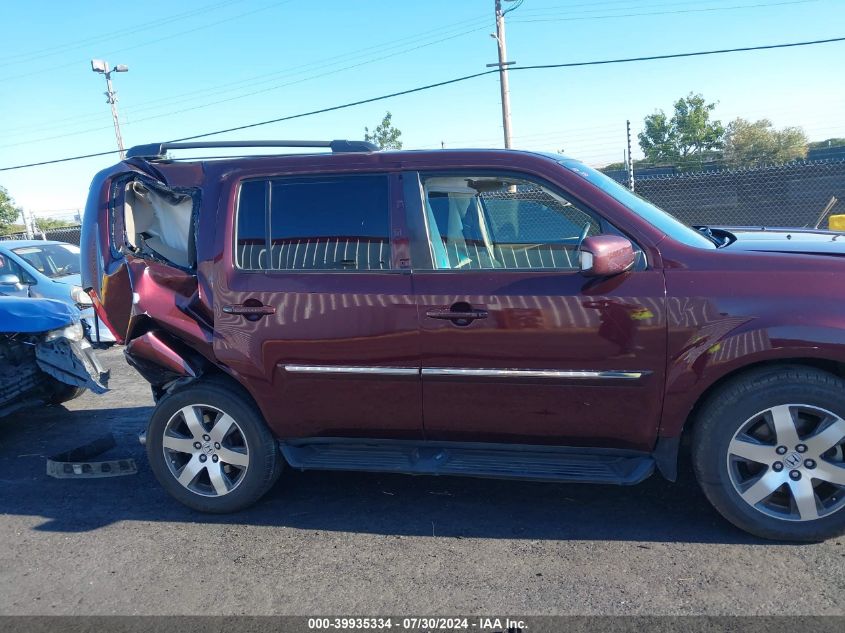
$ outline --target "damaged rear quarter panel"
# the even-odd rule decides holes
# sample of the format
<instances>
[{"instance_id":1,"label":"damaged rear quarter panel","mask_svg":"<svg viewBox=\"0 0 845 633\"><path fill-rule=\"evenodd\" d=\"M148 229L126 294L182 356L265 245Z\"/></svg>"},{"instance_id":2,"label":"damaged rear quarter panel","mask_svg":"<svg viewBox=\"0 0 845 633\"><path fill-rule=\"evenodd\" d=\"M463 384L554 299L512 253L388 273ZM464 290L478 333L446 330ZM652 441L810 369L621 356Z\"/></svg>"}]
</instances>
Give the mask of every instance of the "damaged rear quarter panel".
<instances>
[{"instance_id":1,"label":"damaged rear quarter panel","mask_svg":"<svg viewBox=\"0 0 845 633\"><path fill-rule=\"evenodd\" d=\"M99 174L93 181L87 204L83 234L83 284L96 293L109 320L128 345L125 350L128 360L156 387L177 377L198 375L203 357L213 362L210 283L202 266L197 269L170 264L162 257L141 248L131 249L126 244L123 216L124 194L127 184L135 179L164 191L175 181L174 192L198 191L203 184L204 175L200 166L184 164L159 164L154 167L129 160ZM214 242L217 210L214 196L204 196L193 211L193 256L200 262L209 257ZM213 203L204 208L203 203L209 200Z\"/></svg>"},{"instance_id":2,"label":"damaged rear quarter panel","mask_svg":"<svg viewBox=\"0 0 845 633\"><path fill-rule=\"evenodd\" d=\"M211 322L206 319L199 303L197 279L196 275L161 263L131 256L126 256L127 272L132 291L132 306L129 323L128 336L130 340L144 329L146 320L150 319L159 327L183 340L197 351L211 353Z\"/></svg>"}]
</instances>

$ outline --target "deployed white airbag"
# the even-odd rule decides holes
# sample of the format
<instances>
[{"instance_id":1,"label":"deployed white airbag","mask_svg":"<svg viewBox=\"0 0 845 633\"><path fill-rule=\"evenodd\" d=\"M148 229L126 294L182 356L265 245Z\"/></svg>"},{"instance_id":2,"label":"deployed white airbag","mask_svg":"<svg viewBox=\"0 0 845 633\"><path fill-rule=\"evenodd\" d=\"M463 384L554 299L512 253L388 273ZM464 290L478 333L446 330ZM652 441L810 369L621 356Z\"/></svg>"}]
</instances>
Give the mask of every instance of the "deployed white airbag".
<instances>
[{"instance_id":1,"label":"deployed white airbag","mask_svg":"<svg viewBox=\"0 0 845 633\"><path fill-rule=\"evenodd\" d=\"M169 191L163 192L149 188L140 181L132 181L127 184L125 194L125 221L126 239L130 246L137 249L143 245L176 265L186 267L190 266L189 251L189 243L192 224L193 200L189 195Z\"/></svg>"}]
</instances>

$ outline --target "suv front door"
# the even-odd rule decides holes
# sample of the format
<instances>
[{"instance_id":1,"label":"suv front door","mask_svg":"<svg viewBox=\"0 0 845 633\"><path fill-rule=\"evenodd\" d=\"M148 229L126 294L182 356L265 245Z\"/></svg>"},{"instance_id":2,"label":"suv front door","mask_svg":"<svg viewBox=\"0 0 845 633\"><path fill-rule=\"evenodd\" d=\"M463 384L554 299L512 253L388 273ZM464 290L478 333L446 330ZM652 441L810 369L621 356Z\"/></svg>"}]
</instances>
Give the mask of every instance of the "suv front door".
<instances>
[{"instance_id":1,"label":"suv front door","mask_svg":"<svg viewBox=\"0 0 845 633\"><path fill-rule=\"evenodd\" d=\"M406 175L406 204L412 216L422 220L415 228L414 280L421 334L424 427L427 439L652 449L656 437L665 369L666 330L663 271L650 269L639 247L635 269L608 279L592 279L581 275L578 247L584 237L617 230L592 211L542 181L508 173L462 172Z\"/></svg>"},{"instance_id":2,"label":"suv front door","mask_svg":"<svg viewBox=\"0 0 845 633\"><path fill-rule=\"evenodd\" d=\"M327 437L360 437L419 439L422 435L418 332L406 243L402 236L401 190L396 187L397 177L383 174L341 175L244 179L233 185L229 203L229 230L222 260L216 263L214 348L217 358L238 373L256 397L270 426L282 438Z\"/></svg>"}]
</instances>

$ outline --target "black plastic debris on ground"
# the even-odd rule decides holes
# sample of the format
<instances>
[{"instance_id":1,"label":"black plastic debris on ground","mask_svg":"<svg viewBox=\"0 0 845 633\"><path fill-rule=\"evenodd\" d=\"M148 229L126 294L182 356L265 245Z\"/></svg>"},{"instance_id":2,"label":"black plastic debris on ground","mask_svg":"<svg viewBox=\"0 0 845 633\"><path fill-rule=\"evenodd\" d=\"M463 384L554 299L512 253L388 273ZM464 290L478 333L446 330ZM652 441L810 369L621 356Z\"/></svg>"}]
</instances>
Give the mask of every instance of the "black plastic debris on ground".
<instances>
[{"instance_id":1,"label":"black plastic debris on ground","mask_svg":"<svg viewBox=\"0 0 845 633\"><path fill-rule=\"evenodd\" d=\"M47 461L46 472L48 476L56 478L101 478L137 474L137 466L133 458L102 461L89 461L95 457L101 455L117 445L112 434L109 434L80 447L50 457Z\"/></svg>"}]
</instances>

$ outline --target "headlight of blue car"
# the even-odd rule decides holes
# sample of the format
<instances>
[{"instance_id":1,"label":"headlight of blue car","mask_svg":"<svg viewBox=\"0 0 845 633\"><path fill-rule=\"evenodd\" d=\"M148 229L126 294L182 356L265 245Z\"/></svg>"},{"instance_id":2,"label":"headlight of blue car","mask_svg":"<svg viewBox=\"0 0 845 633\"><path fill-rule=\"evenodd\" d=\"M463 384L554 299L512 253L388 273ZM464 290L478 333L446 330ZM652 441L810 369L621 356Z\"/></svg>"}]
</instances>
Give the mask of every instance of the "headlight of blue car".
<instances>
[{"instance_id":1,"label":"headlight of blue car","mask_svg":"<svg viewBox=\"0 0 845 633\"><path fill-rule=\"evenodd\" d=\"M92 305L92 301L89 295L85 293L81 286L73 286L70 292L71 298L81 310Z\"/></svg>"},{"instance_id":2,"label":"headlight of blue car","mask_svg":"<svg viewBox=\"0 0 845 633\"><path fill-rule=\"evenodd\" d=\"M44 340L48 342L64 338L73 341L81 341L84 336L83 328L80 322L76 322L65 327L49 331L44 335Z\"/></svg>"}]
</instances>

